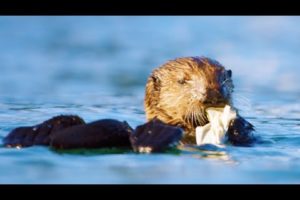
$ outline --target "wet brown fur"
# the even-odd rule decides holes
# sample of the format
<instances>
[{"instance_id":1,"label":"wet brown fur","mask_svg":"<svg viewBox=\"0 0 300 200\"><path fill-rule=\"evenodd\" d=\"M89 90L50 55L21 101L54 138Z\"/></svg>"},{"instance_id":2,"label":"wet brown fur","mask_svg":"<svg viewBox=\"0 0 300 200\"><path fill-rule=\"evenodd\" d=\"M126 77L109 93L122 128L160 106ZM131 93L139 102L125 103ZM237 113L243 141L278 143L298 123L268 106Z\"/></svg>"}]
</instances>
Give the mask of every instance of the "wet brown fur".
<instances>
[{"instance_id":1,"label":"wet brown fur","mask_svg":"<svg viewBox=\"0 0 300 200\"><path fill-rule=\"evenodd\" d=\"M146 115L148 121L152 119L157 118L166 123L171 125L175 125L184 128L185 134L183 141L185 143L195 143L195 128L200 125L202 126L208 123L205 110L208 107L224 106L226 104L232 105L231 94L233 91L233 87L230 70L226 70L221 64L214 60L204 57L185 57L172 60L155 69L149 77L146 85L145 98L144 104Z\"/></svg>"}]
</instances>

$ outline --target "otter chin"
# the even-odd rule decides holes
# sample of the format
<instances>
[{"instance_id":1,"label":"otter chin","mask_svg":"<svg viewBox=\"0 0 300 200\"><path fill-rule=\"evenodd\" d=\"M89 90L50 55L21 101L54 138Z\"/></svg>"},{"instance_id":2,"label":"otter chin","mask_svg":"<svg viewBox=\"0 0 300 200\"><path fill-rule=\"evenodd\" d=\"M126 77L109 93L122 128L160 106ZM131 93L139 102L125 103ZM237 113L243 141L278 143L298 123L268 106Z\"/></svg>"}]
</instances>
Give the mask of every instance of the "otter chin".
<instances>
[{"instance_id":1,"label":"otter chin","mask_svg":"<svg viewBox=\"0 0 300 200\"><path fill-rule=\"evenodd\" d=\"M156 118L167 124L181 127L184 131L183 143L196 143L195 131L196 127L205 125L209 123L206 112L206 109L210 107L224 107L227 105L233 107L232 98L232 94L234 86L232 80L232 74L231 70L227 69L217 61L206 57L182 57L167 62L154 70L147 80L144 103L147 120L149 121Z\"/></svg>"}]
</instances>

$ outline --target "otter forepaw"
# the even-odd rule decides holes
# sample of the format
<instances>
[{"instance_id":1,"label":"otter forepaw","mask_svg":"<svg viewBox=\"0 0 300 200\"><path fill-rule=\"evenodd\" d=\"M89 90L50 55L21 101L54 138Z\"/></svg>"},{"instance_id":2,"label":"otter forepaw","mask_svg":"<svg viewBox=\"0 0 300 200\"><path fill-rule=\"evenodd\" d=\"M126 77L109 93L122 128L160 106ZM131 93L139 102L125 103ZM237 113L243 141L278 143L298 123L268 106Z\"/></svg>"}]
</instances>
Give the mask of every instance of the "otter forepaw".
<instances>
[{"instance_id":1,"label":"otter forepaw","mask_svg":"<svg viewBox=\"0 0 300 200\"><path fill-rule=\"evenodd\" d=\"M253 133L255 130L253 125L240 116L238 115L236 119L233 120L228 129L228 141L232 144L236 146L251 146L256 142L256 138Z\"/></svg>"},{"instance_id":2,"label":"otter forepaw","mask_svg":"<svg viewBox=\"0 0 300 200\"><path fill-rule=\"evenodd\" d=\"M150 121L143 125L138 126L130 137L130 141L133 149L135 152L144 153L158 152L162 152L166 150L171 147L173 147L177 145L181 139L183 135L183 130L180 128L173 126L168 125L164 123L157 119L155 119Z\"/></svg>"}]
</instances>

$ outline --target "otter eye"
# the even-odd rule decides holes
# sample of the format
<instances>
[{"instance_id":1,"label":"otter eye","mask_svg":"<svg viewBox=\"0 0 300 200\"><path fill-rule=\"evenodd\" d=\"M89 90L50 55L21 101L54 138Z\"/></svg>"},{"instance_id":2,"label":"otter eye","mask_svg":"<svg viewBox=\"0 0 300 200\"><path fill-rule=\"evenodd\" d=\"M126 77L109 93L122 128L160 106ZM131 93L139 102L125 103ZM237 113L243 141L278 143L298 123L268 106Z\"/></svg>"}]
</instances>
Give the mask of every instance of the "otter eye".
<instances>
[{"instance_id":1,"label":"otter eye","mask_svg":"<svg viewBox=\"0 0 300 200\"><path fill-rule=\"evenodd\" d=\"M177 81L179 84L183 85L187 82L186 81L185 79L181 79Z\"/></svg>"}]
</instances>

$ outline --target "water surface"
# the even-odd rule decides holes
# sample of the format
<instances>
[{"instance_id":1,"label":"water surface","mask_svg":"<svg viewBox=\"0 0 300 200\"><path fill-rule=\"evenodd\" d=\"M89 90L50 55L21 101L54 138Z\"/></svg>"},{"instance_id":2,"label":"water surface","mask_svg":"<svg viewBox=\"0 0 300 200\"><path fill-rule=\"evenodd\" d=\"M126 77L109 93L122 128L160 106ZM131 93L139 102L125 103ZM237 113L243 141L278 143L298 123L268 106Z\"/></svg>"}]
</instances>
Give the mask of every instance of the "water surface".
<instances>
[{"instance_id":1,"label":"water surface","mask_svg":"<svg viewBox=\"0 0 300 200\"><path fill-rule=\"evenodd\" d=\"M240 114L256 126L256 132L265 142L252 147L238 147L228 146L224 149L209 152L195 149L189 149L179 152L146 155L129 152L115 152L110 154L97 152L62 153L41 146L19 149L0 148L0 183L300 183L300 85L298 60L300 27L300 17L115 17L99 17L0 17L0 140L15 127L37 124L53 116L61 114L78 114L88 122L103 118L112 118L126 121L133 127L146 122L143 106L144 87L151 70L168 60L178 57L203 55L214 58L233 71L233 76L235 87L234 103L240 110Z\"/></svg>"}]
</instances>

